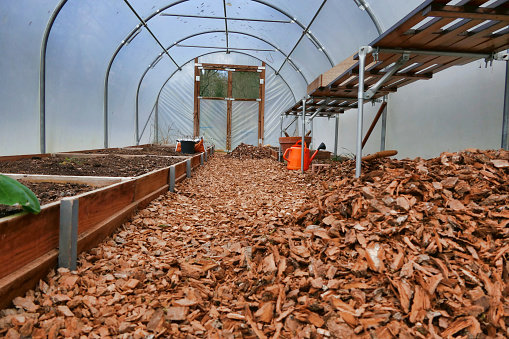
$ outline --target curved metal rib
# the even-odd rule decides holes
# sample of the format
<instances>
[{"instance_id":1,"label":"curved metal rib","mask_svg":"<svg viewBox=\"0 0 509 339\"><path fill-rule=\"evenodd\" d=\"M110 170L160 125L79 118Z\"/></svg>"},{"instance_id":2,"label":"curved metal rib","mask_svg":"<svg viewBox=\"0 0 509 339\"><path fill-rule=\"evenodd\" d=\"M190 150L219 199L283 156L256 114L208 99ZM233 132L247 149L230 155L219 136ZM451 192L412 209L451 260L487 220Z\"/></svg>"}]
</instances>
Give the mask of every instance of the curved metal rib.
<instances>
[{"instance_id":1,"label":"curved metal rib","mask_svg":"<svg viewBox=\"0 0 509 339\"><path fill-rule=\"evenodd\" d=\"M45 153L46 149L45 120L45 84L46 62L46 55L48 38L54 23L61 10L67 2L67 0L62 0L53 12L45 31L41 49L40 74L40 143L41 153ZM125 41L129 39L141 26L137 25L135 29L133 29L117 48L112 56L108 65L105 77L104 104L104 147L108 149L108 128L107 103L108 95L107 90L109 73L114 60L123 46ZM262 4L275 10L289 18L303 29L307 28L303 24L278 7L261 0L251 0L253 1ZM155 16L167 9L179 4L190 1L191 0L178 0L180 1L175 1L155 11L144 19L146 23ZM332 66L334 65L333 61L325 49L322 48L322 51L326 56ZM308 32L311 37L321 46L318 39Z\"/></svg>"},{"instance_id":2,"label":"curved metal rib","mask_svg":"<svg viewBox=\"0 0 509 339\"><path fill-rule=\"evenodd\" d=\"M138 124L139 114L139 94L142 82L144 78L148 72L154 65L159 56L146 68L138 83L136 95L135 106L135 120L136 122L135 131L137 143L139 138L139 128ZM167 48L168 50L177 45L181 42L190 38L201 35L206 34L220 33L225 32L220 30L216 30L214 31L210 31L197 33L184 38L174 43ZM277 49L282 55L287 56L275 46L271 43L263 39L251 34L242 32L233 31L229 31L230 34L239 34L249 36L262 41ZM307 85L308 84L307 80L301 71L297 73L300 73ZM231 53L234 50L222 47ZM248 55L253 56L247 53L241 53ZM275 74L280 75L279 72ZM189 61L184 64L185 66ZM106 89L106 93L108 92ZM109 75L109 69L108 72ZM107 115L107 113L104 114Z\"/></svg>"},{"instance_id":3,"label":"curved metal rib","mask_svg":"<svg viewBox=\"0 0 509 339\"><path fill-rule=\"evenodd\" d=\"M40 150L41 154L46 153L46 130L45 101L46 98L45 93L45 86L46 64L46 54L49 35L57 16L67 1L68 0L62 0L57 6L53 12L49 20L44 33L41 48L40 66L39 79L39 84L40 96L39 101L40 105L39 109L40 127Z\"/></svg>"}]
</instances>

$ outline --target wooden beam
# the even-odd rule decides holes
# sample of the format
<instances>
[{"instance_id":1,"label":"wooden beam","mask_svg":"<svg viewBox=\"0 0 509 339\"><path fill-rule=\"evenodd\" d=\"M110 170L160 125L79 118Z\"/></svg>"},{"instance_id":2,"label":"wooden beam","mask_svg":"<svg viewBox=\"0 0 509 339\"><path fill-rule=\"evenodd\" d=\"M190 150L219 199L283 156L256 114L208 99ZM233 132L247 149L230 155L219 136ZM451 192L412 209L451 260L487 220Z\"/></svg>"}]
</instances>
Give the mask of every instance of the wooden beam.
<instances>
[{"instance_id":1,"label":"wooden beam","mask_svg":"<svg viewBox=\"0 0 509 339\"><path fill-rule=\"evenodd\" d=\"M264 142L264 122L265 100L265 67L266 65L264 61L262 64L263 68L260 74L259 93L260 102L259 103L258 126L258 144L259 146L263 146Z\"/></svg>"},{"instance_id":2,"label":"wooden beam","mask_svg":"<svg viewBox=\"0 0 509 339\"><path fill-rule=\"evenodd\" d=\"M193 125L194 137L198 137L200 133L200 101L199 97L200 93L200 71L198 67L196 65L198 62L198 58L195 58L195 73L194 71L195 76L194 83L194 100Z\"/></svg>"},{"instance_id":3,"label":"wooden beam","mask_svg":"<svg viewBox=\"0 0 509 339\"><path fill-rule=\"evenodd\" d=\"M358 62L353 59L353 55L352 55L326 72L317 77L312 83L308 85L307 90L307 94L310 94L318 89L326 86L332 83L339 76L352 67Z\"/></svg>"},{"instance_id":4,"label":"wooden beam","mask_svg":"<svg viewBox=\"0 0 509 339\"><path fill-rule=\"evenodd\" d=\"M385 109L387 105L387 102L383 102L378 111L377 114L374 119L362 142L362 148L364 147L372 132L382 114Z\"/></svg>"},{"instance_id":5,"label":"wooden beam","mask_svg":"<svg viewBox=\"0 0 509 339\"><path fill-rule=\"evenodd\" d=\"M32 158L35 157L46 158L51 156L51 153L46 153L44 154L36 154L20 155L4 156L0 156L0 161L14 161L22 159Z\"/></svg>"},{"instance_id":6,"label":"wooden beam","mask_svg":"<svg viewBox=\"0 0 509 339\"><path fill-rule=\"evenodd\" d=\"M244 71L250 71L257 72L259 68L258 66L238 65L218 64L210 64L204 63L199 66L204 69L221 70L232 69Z\"/></svg>"},{"instance_id":7,"label":"wooden beam","mask_svg":"<svg viewBox=\"0 0 509 339\"><path fill-rule=\"evenodd\" d=\"M97 187L102 187L128 180L128 177L105 177L83 176L73 176L51 175L18 174L5 173L5 175L16 180L22 180L30 182L42 182L65 183L69 183L82 184Z\"/></svg>"},{"instance_id":8,"label":"wooden beam","mask_svg":"<svg viewBox=\"0 0 509 339\"><path fill-rule=\"evenodd\" d=\"M225 98L223 97L202 97L199 99L212 100L225 100Z\"/></svg>"},{"instance_id":9,"label":"wooden beam","mask_svg":"<svg viewBox=\"0 0 509 339\"><path fill-rule=\"evenodd\" d=\"M15 297L24 296L27 291L33 289L40 280L45 278L50 270L56 267L58 254L58 250L54 249L41 256L14 272L4 277L0 278L0 309L10 308L13 307L12 301Z\"/></svg>"},{"instance_id":10,"label":"wooden beam","mask_svg":"<svg viewBox=\"0 0 509 339\"><path fill-rule=\"evenodd\" d=\"M509 12L507 9L474 7L464 6L450 6L439 4L432 4L423 11L423 16L462 19L485 20L504 21L509 22Z\"/></svg>"}]
</instances>

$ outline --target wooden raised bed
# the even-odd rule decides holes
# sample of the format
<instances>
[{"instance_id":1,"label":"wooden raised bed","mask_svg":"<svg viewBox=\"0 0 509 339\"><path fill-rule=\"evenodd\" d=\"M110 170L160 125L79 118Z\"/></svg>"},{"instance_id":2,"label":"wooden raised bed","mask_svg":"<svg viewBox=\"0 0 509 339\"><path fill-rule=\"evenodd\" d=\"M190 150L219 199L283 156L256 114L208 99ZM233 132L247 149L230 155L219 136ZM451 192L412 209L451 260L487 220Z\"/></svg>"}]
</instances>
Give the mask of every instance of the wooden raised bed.
<instances>
[{"instance_id":1,"label":"wooden raised bed","mask_svg":"<svg viewBox=\"0 0 509 339\"><path fill-rule=\"evenodd\" d=\"M271 159L278 161L279 161L279 148L270 148L270 155Z\"/></svg>"},{"instance_id":2,"label":"wooden raised bed","mask_svg":"<svg viewBox=\"0 0 509 339\"><path fill-rule=\"evenodd\" d=\"M159 169L137 177L129 178L115 178L93 177L94 186L100 186L102 180L107 186L69 198L65 198L65 203L55 202L43 206L38 216L25 212L0 219L0 309L10 307L12 299L25 293L36 285L38 281L46 276L50 269L56 267L59 256L59 241L62 242L62 215L66 213L68 203L78 206L76 217L77 238L74 245L78 253L93 248L133 215L137 209L146 207L153 199L169 190L173 191L175 184L190 176L191 170L199 166L215 151L213 147L207 149L205 153L195 155L191 158L166 168ZM50 155L12 156L8 160L37 156L45 157ZM37 180L48 180L50 176L32 176ZM65 177L53 176L54 180L66 181ZM32 175L20 175L26 181ZM78 180L74 177L66 179Z\"/></svg>"}]
</instances>

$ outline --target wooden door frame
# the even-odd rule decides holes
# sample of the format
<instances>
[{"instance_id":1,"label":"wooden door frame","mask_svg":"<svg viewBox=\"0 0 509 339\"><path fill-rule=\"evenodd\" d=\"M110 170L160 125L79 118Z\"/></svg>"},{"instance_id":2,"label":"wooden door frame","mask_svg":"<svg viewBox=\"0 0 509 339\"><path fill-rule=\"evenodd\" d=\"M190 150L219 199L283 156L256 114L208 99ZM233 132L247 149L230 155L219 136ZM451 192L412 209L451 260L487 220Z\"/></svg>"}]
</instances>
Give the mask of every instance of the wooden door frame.
<instances>
[{"instance_id":1,"label":"wooden door frame","mask_svg":"<svg viewBox=\"0 0 509 339\"><path fill-rule=\"evenodd\" d=\"M227 100L227 129L226 146L227 150L231 150L231 143L232 111L233 101L259 101L258 118L258 146L262 146L264 142L264 123L265 101L265 74L266 65L263 61L262 66L233 65L225 64L215 64L199 63L197 58L195 58L194 77L194 101L193 124L193 131L194 137L198 137L200 133L200 99L217 100ZM200 72L202 69L223 70L228 72L228 85L227 98L204 98L200 97ZM259 99L236 99L232 98L233 94L232 90L233 78L233 71L254 72L260 73L259 90Z\"/></svg>"}]
</instances>

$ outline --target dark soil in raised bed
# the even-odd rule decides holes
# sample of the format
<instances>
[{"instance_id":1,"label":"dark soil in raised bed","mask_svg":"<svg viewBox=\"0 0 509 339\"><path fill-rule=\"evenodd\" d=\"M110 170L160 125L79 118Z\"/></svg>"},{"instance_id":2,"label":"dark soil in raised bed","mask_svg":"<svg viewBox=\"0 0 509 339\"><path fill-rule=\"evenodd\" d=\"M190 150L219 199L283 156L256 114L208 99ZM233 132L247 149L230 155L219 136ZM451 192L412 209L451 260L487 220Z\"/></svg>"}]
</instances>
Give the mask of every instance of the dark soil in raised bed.
<instances>
[{"instance_id":1,"label":"dark soil in raised bed","mask_svg":"<svg viewBox=\"0 0 509 339\"><path fill-rule=\"evenodd\" d=\"M174 147L162 146L146 146L144 147L134 148L112 149L105 149L94 151L86 152L89 154L95 154L93 153L102 154L111 154L134 155L150 155L173 156L188 156L180 152L176 152Z\"/></svg>"},{"instance_id":2,"label":"dark soil in raised bed","mask_svg":"<svg viewBox=\"0 0 509 339\"><path fill-rule=\"evenodd\" d=\"M90 185L71 183L38 182L30 182L21 180L17 180L21 183L29 188L37 197L41 206L53 202L57 201L65 197L78 195L95 189L98 187L88 186ZM0 204L0 218L17 213L22 211L22 207L4 205Z\"/></svg>"},{"instance_id":3,"label":"dark soil in raised bed","mask_svg":"<svg viewBox=\"0 0 509 339\"><path fill-rule=\"evenodd\" d=\"M68 158L56 157L45 158L35 157L13 161L6 161L0 162L0 173L38 174L57 175L90 176L121 177L125 177L138 176L160 168L167 167L182 161L183 159L155 157L151 156L127 158L111 155L94 158L88 158L70 157Z\"/></svg>"}]
</instances>

